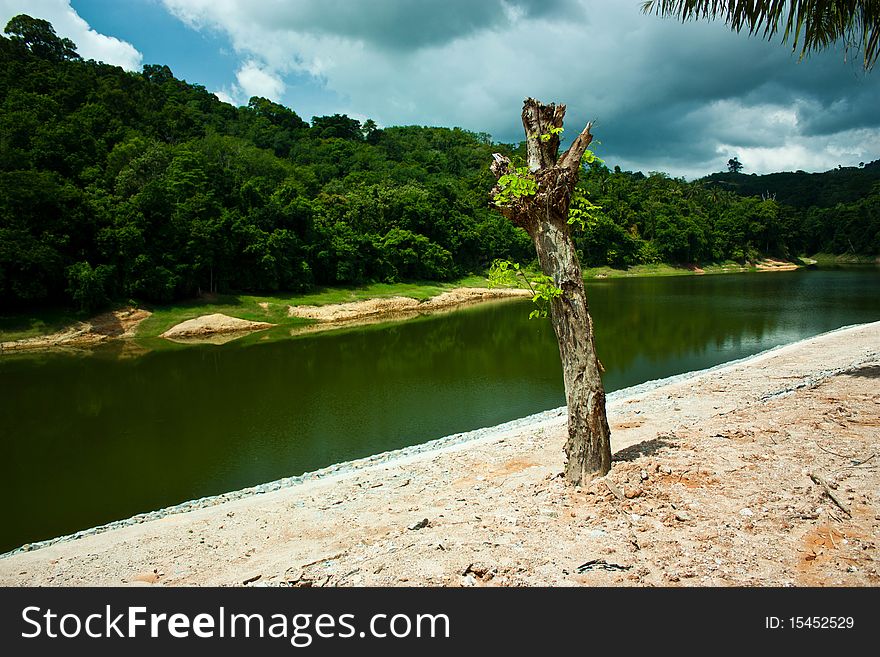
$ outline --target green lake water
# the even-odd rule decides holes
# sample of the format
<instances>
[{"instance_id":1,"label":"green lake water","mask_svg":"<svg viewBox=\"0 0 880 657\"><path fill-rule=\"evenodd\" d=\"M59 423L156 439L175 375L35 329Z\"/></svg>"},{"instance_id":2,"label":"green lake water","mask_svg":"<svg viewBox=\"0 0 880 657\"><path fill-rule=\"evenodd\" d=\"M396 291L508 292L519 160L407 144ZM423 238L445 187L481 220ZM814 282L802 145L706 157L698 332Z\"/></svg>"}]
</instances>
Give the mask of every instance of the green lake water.
<instances>
[{"instance_id":1,"label":"green lake water","mask_svg":"<svg viewBox=\"0 0 880 657\"><path fill-rule=\"evenodd\" d=\"M0 355L0 437L4 451L0 473L0 494L5 501L0 533L0 551L207 495L229 491L463 431L492 425L565 404L558 351L548 320L527 320L531 302L518 300L475 306L460 311L401 322L276 340L153 349L136 356L121 356L116 346L85 354ZM849 324L880 320L880 269L866 268L757 274L621 279L589 282L588 294L597 332L597 346L608 391L739 358Z\"/></svg>"}]
</instances>

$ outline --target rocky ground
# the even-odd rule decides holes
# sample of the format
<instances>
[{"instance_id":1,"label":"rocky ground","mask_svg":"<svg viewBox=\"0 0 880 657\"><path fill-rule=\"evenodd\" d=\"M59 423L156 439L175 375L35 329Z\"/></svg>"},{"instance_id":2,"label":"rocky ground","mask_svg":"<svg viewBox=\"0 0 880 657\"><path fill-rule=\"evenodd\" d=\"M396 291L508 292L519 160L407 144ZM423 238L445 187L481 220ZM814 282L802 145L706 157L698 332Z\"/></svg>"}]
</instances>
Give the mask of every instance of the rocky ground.
<instances>
[{"instance_id":1,"label":"rocky ground","mask_svg":"<svg viewBox=\"0 0 880 657\"><path fill-rule=\"evenodd\" d=\"M834 332L724 367L678 378L659 387L643 386L613 397L608 406L616 459L610 474L581 488L571 488L561 480L564 415L550 412L528 422L480 432L475 440L443 442L437 450L418 448L394 456L351 463L271 492L245 495L234 501L209 500L193 511L171 514L0 558L0 585L151 585L314 586L403 585L467 586L598 585L662 586L879 585L877 549L880 514L877 493L880 482L880 322Z\"/></svg>"}]
</instances>

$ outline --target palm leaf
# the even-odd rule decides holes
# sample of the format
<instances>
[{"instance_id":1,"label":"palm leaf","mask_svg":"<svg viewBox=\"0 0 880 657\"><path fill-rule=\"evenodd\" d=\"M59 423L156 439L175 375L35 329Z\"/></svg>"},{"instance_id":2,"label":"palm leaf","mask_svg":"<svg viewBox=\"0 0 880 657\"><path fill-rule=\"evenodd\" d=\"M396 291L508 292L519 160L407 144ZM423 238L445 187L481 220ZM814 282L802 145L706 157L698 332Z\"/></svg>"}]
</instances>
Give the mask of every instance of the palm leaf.
<instances>
[{"instance_id":1,"label":"palm leaf","mask_svg":"<svg viewBox=\"0 0 880 657\"><path fill-rule=\"evenodd\" d=\"M841 41L847 51L861 51L865 70L871 69L880 54L880 1L876 0L648 0L642 3L642 11L665 17L674 17L683 21L720 19L737 32L747 30L749 34L771 39L780 33L783 42L790 43L795 51L800 50L801 57L830 47Z\"/></svg>"}]
</instances>

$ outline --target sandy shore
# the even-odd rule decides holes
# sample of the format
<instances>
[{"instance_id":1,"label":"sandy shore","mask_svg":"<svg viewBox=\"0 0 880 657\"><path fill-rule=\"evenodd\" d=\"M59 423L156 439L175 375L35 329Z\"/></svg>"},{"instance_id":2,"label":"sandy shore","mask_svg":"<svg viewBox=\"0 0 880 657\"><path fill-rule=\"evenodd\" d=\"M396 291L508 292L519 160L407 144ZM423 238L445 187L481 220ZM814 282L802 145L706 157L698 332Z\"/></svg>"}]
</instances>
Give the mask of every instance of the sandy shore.
<instances>
[{"instance_id":1,"label":"sandy shore","mask_svg":"<svg viewBox=\"0 0 880 657\"><path fill-rule=\"evenodd\" d=\"M880 326L879 322L833 332L732 364L611 395L608 402L615 461L610 475L578 490L566 486L560 478L565 415L557 411L423 447L332 468L319 477L299 478L274 490L134 524L0 558L0 584L5 585L380 585L749 585L880 585L877 556L880 509L876 498L880 482Z\"/></svg>"}]
</instances>

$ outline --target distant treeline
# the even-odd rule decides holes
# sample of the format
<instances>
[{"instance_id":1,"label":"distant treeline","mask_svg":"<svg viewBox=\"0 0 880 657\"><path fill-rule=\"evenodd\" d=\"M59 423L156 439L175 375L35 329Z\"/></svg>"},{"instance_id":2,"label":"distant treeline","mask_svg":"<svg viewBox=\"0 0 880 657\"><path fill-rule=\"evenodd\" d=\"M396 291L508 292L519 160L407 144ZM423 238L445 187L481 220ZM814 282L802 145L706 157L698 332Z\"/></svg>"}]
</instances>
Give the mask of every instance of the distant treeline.
<instances>
[{"instance_id":1,"label":"distant treeline","mask_svg":"<svg viewBox=\"0 0 880 657\"><path fill-rule=\"evenodd\" d=\"M522 146L492 143L489 135L453 129L410 126L379 129L372 120L363 123L344 115L314 117L310 124L286 107L256 96L239 109L221 102L203 87L176 79L166 66L147 65L140 74L79 57L69 40L58 38L49 23L21 16L12 20L0 42L0 299L1 307L73 302L88 310L121 298L164 303L210 291L301 291L316 286L410 279L444 280L485 269L495 257L528 262L535 256L528 236L486 206L493 180L488 168L493 151L521 157ZM582 185L605 214L577 238L585 264L623 266L651 262L693 262L752 259L761 254L787 256L818 251L880 253L880 188L799 208L738 194L712 179L690 183L658 174L619 172L597 165L584 173Z\"/></svg>"},{"instance_id":2,"label":"distant treeline","mask_svg":"<svg viewBox=\"0 0 880 657\"><path fill-rule=\"evenodd\" d=\"M654 171L648 175L595 166L583 173L581 185L587 190L590 200L603 207L601 219L576 239L584 262L591 266L608 265L622 267L651 262L701 263L731 260L739 262L754 261L762 256L789 258L821 252L839 254L880 254L880 160L860 169L835 170L822 174L774 174L767 176L748 176L740 174L717 174L689 183ZM812 185L826 191L821 204L797 207L780 202L779 197L804 179L810 179ZM752 189L739 188L742 192L731 191L730 180L759 180L760 195L751 195ZM872 175L874 180L863 196L853 195L847 176L858 178L860 187ZM786 186L776 176L785 176Z\"/></svg>"},{"instance_id":3,"label":"distant treeline","mask_svg":"<svg viewBox=\"0 0 880 657\"><path fill-rule=\"evenodd\" d=\"M774 173L762 175L735 173L714 173L703 180L744 196L761 196L774 199L780 203L803 208L813 206L827 208L842 203L851 203L868 196L880 181L880 159L857 167L841 167L822 173L808 173L803 171Z\"/></svg>"}]
</instances>

